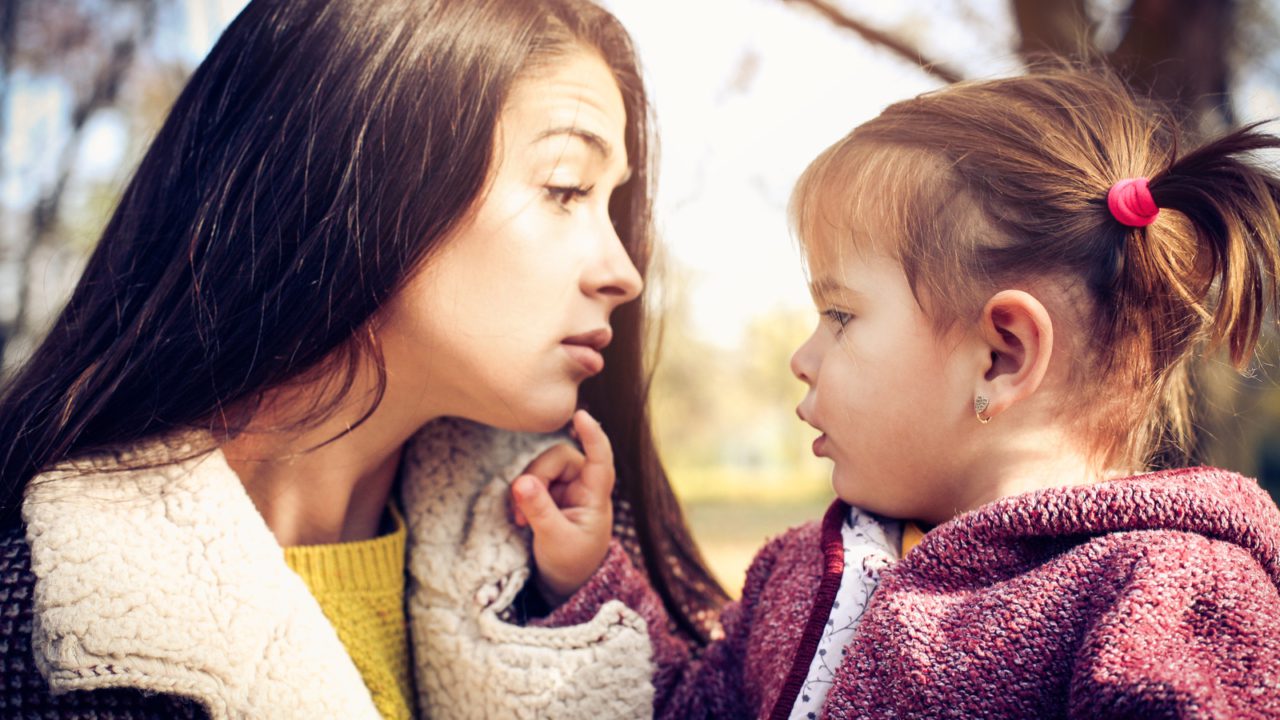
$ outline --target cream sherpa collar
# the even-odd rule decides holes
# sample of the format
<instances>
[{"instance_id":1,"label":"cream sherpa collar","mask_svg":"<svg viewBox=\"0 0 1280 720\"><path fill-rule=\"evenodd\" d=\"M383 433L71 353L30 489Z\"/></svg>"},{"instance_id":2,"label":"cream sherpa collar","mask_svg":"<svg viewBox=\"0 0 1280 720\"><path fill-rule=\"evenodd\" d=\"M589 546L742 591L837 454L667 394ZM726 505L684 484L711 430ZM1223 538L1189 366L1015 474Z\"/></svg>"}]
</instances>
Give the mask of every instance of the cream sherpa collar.
<instances>
[{"instance_id":1,"label":"cream sherpa collar","mask_svg":"<svg viewBox=\"0 0 1280 720\"><path fill-rule=\"evenodd\" d=\"M283 552L220 451L193 460L146 470L109 472L111 460L94 460L105 472L45 474L31 483L23 506L35 583L33 642L35 661L55 692L125 686L192 697L206 704L213 718L379 718L368 691L331 625L300 578L286 567Z\"/></svg>"},{"instance_id":2,"label":"cream sherpa collar","mask_svg":"<svg viewBox=\"0 0 1280 720\"><path fill-rule=\"evenodd\" d=\"M111 472L122 460L95 460L102 472L48 473L31 482L23 509L36 580L33 637L35 661L55 692L125 686L192 697L207 705L213 718L378 718L360 675L305 585L284 563L283 552L220 451L196 459L139 471ZM484 717L588 719L646 717L652 714L651 653L644 619L618 601L607 602L587 624L560 628L520 627L501 619L529 575L529 534L512 526L506 516L507 483L555 436L510 433L448 418L429 424L405 448L402 504L408 527L409 616L420 710L431 718Z\"/></svg>"}]
</instances>

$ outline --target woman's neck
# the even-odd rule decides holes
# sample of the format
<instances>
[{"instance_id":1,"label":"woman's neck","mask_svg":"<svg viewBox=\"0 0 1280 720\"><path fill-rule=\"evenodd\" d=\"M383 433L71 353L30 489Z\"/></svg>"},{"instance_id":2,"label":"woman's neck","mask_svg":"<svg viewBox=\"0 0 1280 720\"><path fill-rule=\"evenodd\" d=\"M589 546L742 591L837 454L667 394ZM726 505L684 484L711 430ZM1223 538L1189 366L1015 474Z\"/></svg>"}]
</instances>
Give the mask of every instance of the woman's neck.
<instances>
[{"instance_id":1,"label":"woman's neck","mask_svg":"<svg viewBox=\"0 0 1280 720\"><path fill-rule=\"evenodd\" d=\"M222 448L228 463L240 478L247 492L281 546L314 545L368 539L377 536L399 466L401 451L398 447L380 458L344 457L321 451L286 458L264 459L261 453L241 452L245 449L233 441Z\"/></svg>"},{"instance_id":2,"label":"woman's neck","mask_svg":"<svg viewBox=\"0 0 1280 720\"><path fill-rule=\"evenodd\" d=\"M309 405L277 398L259 409L247 430L224 442L220 449L281 546L309 545L362 540L377 536L397 474L404 443L425 421L419 412L400 406L389 393L374 411L362 420L368 405L352 400L323 422L300 431L293 428L291 408Z\"/></svg>"}]
</instances>

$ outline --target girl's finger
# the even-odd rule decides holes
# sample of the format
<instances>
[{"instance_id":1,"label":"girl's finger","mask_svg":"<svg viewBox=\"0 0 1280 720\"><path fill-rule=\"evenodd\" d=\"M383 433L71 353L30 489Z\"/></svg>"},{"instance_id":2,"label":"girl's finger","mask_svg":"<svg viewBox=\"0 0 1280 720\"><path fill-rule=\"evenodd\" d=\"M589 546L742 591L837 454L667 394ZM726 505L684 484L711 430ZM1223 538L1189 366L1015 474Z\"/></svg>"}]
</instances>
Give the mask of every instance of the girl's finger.
<instances>
[{"instance_id":1,"label":"girl's finger","mask_svg":"<svg viewBox=\"0 0 1280 720\"><path fill-rule=\"evenodd\" d=\"M512 493L515 510L520 513L536 535L553 543L563 538L569 538L573 530L573 526L557 506L540 478L533 475L526 474L518 477L512 484Z\"/></svg>"},{"instance_id":2,"label":"girl's finger","mask_svg":"<svg viewBox=\"0 0 1280 720\"><path fill-rule=\"evenodd\" d=\"M600 425L586 410L578 410L573 417L573 426L578 433L585 453L585 463L581 470L583 483L594 493L598 495L604 502L608 502L615 478L614 459L610 441Z\"/></svg>"},{"instance_id":3,"label":"girl's finger","mask_svg":"<svg viewBox=\"0 0 1280 720\"><path fill-rule=\"evenodd\" d=\"M513 520L517 525L523 527L528 525L528 520L521 509L516 496L515 486L517 482L522 482L522 478L530 478L535 482L540 484L545 488L551 491L553 481L535 474L526 471L512 481L511 489L512 499L511 505ZM554 498L558 506L561 505L559 498Z\"/></svg>"},{"instance_id":4,"label":"girl's finger","mask_svg":"<svg viewBox=\"0 0 1280 720\"><path fill-rule=\"evenodd\" d=\"M525 468L524 473L535 475L547 482L558 480L572 480L578 477L586 461L582 453L578 449L567 443L560 443L544 451Z\"/></svg>"}]
</instances>

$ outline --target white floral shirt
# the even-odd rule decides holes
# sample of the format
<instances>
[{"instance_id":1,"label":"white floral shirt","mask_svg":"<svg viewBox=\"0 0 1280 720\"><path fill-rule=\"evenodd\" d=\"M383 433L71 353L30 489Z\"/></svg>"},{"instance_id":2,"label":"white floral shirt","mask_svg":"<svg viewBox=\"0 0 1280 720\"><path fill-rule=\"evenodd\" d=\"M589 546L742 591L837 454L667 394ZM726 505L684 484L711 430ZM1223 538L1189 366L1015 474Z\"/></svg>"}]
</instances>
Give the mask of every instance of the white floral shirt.
<instances>
[{"instance_id":1,"label":"white floral shirt","mask_svg":"<svg viewBox=\"0 0 1280 720\"><path fill-rule=\"evenodd\" d=\"M794 720L811 720L819 717L837 671L845 656L847 646L879 581L881 571L900 558L903 523L878 517L852 506L841 529L844 548L844 568L836 598L804 683L789 716Z\"/></svg>"}]
</instances>

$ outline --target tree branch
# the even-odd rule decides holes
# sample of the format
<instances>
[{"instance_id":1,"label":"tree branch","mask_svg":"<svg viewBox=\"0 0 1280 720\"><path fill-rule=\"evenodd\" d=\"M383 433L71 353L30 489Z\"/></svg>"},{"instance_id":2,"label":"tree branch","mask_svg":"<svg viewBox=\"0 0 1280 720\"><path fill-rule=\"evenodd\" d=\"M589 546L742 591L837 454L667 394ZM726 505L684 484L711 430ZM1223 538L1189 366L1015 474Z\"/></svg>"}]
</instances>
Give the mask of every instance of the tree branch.
<instances>
[{"instance_id":1,"label":"tree branch","mask_svg":"<svg viewBox=\"0 0 1280 720\"><path fill-rule=\"evenodd\" d=\"M948 84L959 82L964 79L962 74L943 63L929 59L917 48L890 34L876 29L847 15L838 8L824 0L785 0L783 1L810 7L838 27L854 32L870 43L884 47L896 55L917 65L924 71Z\"/></svg>"}]
</instances>

